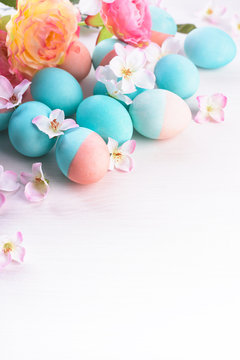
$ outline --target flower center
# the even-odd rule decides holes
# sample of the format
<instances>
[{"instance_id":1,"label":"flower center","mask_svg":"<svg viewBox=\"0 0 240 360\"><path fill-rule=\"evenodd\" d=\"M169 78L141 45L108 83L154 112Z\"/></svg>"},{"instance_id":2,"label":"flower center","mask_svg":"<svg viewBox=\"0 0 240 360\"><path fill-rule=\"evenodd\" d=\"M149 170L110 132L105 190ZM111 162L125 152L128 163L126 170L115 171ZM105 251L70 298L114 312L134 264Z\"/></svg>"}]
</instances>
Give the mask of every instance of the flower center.
<instances>
[{"instance_id":1,"label":"flower center","mask_svg":"<svg viewBox=\"0 0 240 360\"><path fill-rule=\"evenodd\" d=\"M5 243L3 247L3 251L4 253L8 253L12 251L13 251L14 247L14 246L10 241L9 243Z\"/></svg>"},{"instance_id":2,"label":"flower center","mask_svg":"<svg viewBox=\"0 0 240 360\"><path fill-rule=\"evenodd\" d=\"M112 155L115 161L121 161L122 159L122 153L117 150L115 153L114 151Z\"/></svg>"},{"instance_id":3,"label":"flower center","mask_svg":"<svg viewBox=\"0 0 240 360\"><path fill-rule=\"evenodd\" d=\"M128 78L131 77L132 73L132 71L128 68L123 68L122 71L121 71L124 78Z\"/></svg>"},{"instance_id":4,"label":"flower center","mask_svg":"<svg viewBox=\"0 0 240 360\"><path fill-rule=\"evenodd\" d=\"M208 8L206 12L207 15L212 15L213 13L213 9L212 8Z\"/></svg>"},{"instance_id":5,"label":"flower center","mask_svg":"<svg viewBox=\"0 0 240 360\"><path fill-rule=\"evenodd\" d=\"M12 95L11 99L10 97L10 101L12 104L16 104L18 101L17 97L15 96L17 95Z\"/></svg>"},{"instance_id":6,"label":"flower center","mask_svg":"<svg viewBox=\"0 0 240 360\"><path fill-rule=\"evenodd\" d=\"M55 118L54 120L50 122L50 125L53 131L56 132L58 131L60 124Z\"/></svg>"},{"instance_id":7,"label":"flower center","mask_svg":"<svg viewBox=\"0 0 240 360\"><path fill-rule=\"evenodd\" d=\"M207 112L212 112L213 111L213 107L210 105L208 106L207 107Z\"/></svg>"},{"instance_id":8,"label":"flower center","mask_svg":"<svg viewBox=\"0 0 240 360\"><path fill-rule=\"evenodd\" d=\"M237 28L240 32L240 22L237 26Z\"/></svg>"}]
</instances>

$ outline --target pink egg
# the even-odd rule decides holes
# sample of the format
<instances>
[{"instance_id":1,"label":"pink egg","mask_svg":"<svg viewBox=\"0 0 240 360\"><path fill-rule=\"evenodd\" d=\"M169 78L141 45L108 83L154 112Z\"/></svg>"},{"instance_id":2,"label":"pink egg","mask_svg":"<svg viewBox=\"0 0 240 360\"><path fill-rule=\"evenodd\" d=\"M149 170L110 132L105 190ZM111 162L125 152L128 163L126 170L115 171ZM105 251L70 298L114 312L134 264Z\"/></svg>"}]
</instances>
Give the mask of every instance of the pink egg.
<instances>
[{"instance_id":1,"label":"pink egg","mask_svg":"<svg viewBox=\"0 0 240 360\"><path fill-rule=\"evenodd\" d=\"M63 64L59 66L61 69L65 70L75 77L79 82L82 80L89 74L91 67L92 62L91 61L91 57L89 52L85 45L78 40L75 40L71 45L68 51Z\"/></svg>"}]
</instances>

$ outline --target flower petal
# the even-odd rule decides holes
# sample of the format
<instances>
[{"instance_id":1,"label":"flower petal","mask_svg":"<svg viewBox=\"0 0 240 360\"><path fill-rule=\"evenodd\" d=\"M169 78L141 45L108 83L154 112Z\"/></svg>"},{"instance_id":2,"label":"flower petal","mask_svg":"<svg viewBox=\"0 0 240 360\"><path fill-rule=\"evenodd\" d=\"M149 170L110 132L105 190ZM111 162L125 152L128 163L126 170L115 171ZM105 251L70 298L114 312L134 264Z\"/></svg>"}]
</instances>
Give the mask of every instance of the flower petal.
<instances>
[{"instance_id":1,"label":"flower petal","mask_svg":"<svg viewBox=\"0 0 240 360\"><path fill-rule=\"evenodd\" d=\"M23 236L21 232L17 232L16 237L16 239L15 244L18 245L22 243L23 241Z\"/></svg>"},{"instance_id":2,"label":"flower petal","mask_svg":"<svg viewBox=\"0 0 240 360\"><path fill-rule=\"evenodd\" d=\"M125 65L124 61L121 57L117 56L115 57L111 60L109 65L111 69L117 77L121 77L123 76L122 72L122 68L123 69Z\"/></svg>"},{"instance_id":3,"label":"flower petal","mask_svg":"<svg viewBox=\"0 0 240 360\"><path fill-rule=\"evenodd\" d=\"M108 170L110 171L114 170L115 164L113 156L110 156L110 161Z\"/></svg>"},{"instance_id":4,"label":"flower petal","mask_svg":"<svg viewBox=\"0 0 240 360\"><path fill-rule=\"evenodd\" d=\"M3 206L6 200L5 196L1 193L0 194L0 208Z\"/></svg>"},{"instance_id":5,"label":"flower petal","mask_svg":"<svg viewBox=\"0 0 240 360\"><path fill-rule=\"evenodd\" d=\"M136 88L134 84L133 77L129 78L122 78L122 92L128 94L132 93L136 91Z\"/></svg>"},{"instance_id":6,"label":"flower petal","mask_svg":"<svg viewBox=\"0 0 240 360\"><path fill-rule=\"evenodd\" d=\"M136 86L141 88L148 89L153 89L155 85L156 78L153 72L150 71L146 69L141 69L133 74L134 81Z\"/></svg>"},{"instance_id":7,"label":"flower petal","mask_svg":"<svg viewBox=\"0 0 240 360\"><path fill-rule=\"evenodd\" d=\"M63 122L61 127L60 130L65 131L70 129L79 127L79 126L76 122L75 120L71 119L65 119Z\"/></svg>"},{"instance_id":8,"label":"flower petal","mask_svg":"<svg viewBox=\"0 0 240 360\"><path fill-rule=\"evenodd\" d=\"M12 260L13 260L17 262L22 262L24 261L25 253L26 252L24 247L20 246L17 246L11 253Z\"/></svg>"},{"instance_id":9,"label":"flower petal","mask_svg":"<svg viewBox=\"0 0 240 360\"><path fill-rule=\"evenodd\" d=\"M0 97L0 110L7 109L8 109L11 104L12 104L14 108L14 105L7 100L3 98Z\"/></svg>"},{"instance_id":10,"label":"flower petal","mask_svg":"<svg viewBox=\"0 0 240 360\"><path fill-rule=\"evenodd\" d=\"M108 143L107 146L109 150L110 154L112 154L117 148L118 150L118 142L115 140L109 137L108 139Z\"/></svg>"},{"instance_id":11,"label":"flower petal","mask_svg":"<svg viewBox=\"0 0 240 360\"><path fill-rule=\"evenodd\" d=\"M48 193L49 189L49 188L48 184L44 183L43 183L39 186L38 184L37 186L35 182L29 182L25 187L25 189L24 193L27 200L31 202L39 202L45 199Z\"/></svg>"},{"instance_id":12,"label":"flower petal","mask_svg":"<svg viewBox=\"0 0 240 360\"><path fill-rule=\"evenodd\" d=\"M199 111L196 116L195 115L194 121L200 124L201 124L210 120L209 115L202 111Z\"/></svg>"},{"instance_id":13,"label":"flower petal","mask_svg":"<svg viewBox=\"0 0 240 360\"><path fill-rule=\"evenodd\" d=\"M136 141L134 140L130 140L126 141L122 146L121 144L120 150L122 150L122 153L125 154L131 154L135 151L136 145Z\"/></svg>"},{"instance_id":14,"label":"flower petal","mask_svg":"<svg viewBox=\"0 0 240 360\"><path fill-rule=\"evenodd\" d=\"M2 269L8 265L11 261L12 260L11 255L12 254L8 253L1 252L0 255L0 269Z\"/></svg>"},{"instance_id":15,"label":"flower petal","mask_svg":"<svg viewBox=\"0 0 240 360\"><path fill-rule=\"evenodd\" d=\"M163 55L172 54L178 54L180 52L181 48L181 41L180 43L179 39L172 37L168 37L163 43L161 48L162 50Z\"/></svg>"},{"instance_id":16,"label":"flower petal","mask_svg":"<svg viewBox=\"0 0 240 360\"><path fill-rule=\"evenodd\" d=\"M224 111L220 109L215 110L211 111L209 115L210 115L211 119L212 119L217 122L219 122L219 123L224 121Z\"/></svg>"},{"instance_id":17,"label":"flower petal","mask_svg":"<svg viewBox=\"0 0 240 360\"><path fill-rule=\"evenodd\" d=\"M98 14L101 9L101 0L81 0L79 4L79 9L80 7L81 14L91 15L95 15Z\"/></svg>"},{"instance_id":18,"label":"flower petal","mask_svg":"<svg viewBox=\"0 0 240 360\"><path fill-rule=\"evenodd\" d=\"M21 172L20 175L20 180L23 185L25 185L30 181L33 179L33 175L31 173Z\"/></svg>"},{"instance_id":19,"label":"flower petal","mask_svg":"<svg viewBox=\"0 0 240 360\"><path fill-rule=\"evenodd\" d=\"M199 96L196 98L198 103L198 105L200 109L201 110L206 111L209 104L209 96L205 95L201 96Z\"/></svg>"},{"instance_id":20,"label":"flower petal","mask_svg":"<svg viewBox=\"0 0 240 360\"><path fill-rule=\"evenodd\" d=\"M146 57L143 50L141 50L138 48L137 48L132 51L132 52L128 54L126 58L126 64L128 69L129 67L132 71L136 71L143 68L146 63Z\"/></svg>"},{"instance_id":21,"label":"flower petal","mask_svg":"<svg viewBox=\"0 0 240 360\"><path fill-rule=\"evenodd\" d=\"M19 188L20 184L18 182L18 176L15 172L9 171L4 171L0 176L0 190L9 192L14 191L15 191Z\"/></svg>"},{"instance_id":22,"label":"flower petal","mask_svg":"<svg viewBox=\"0 0 240 360\"><path fill-rule=\"evenodd\" d=\"M47 134L49 137L53 135L54 133L51 127L50 126L50 122L49 118L43 115L40 115L36 117L32 120L32 122L35 126L36 125L39 130Z\"/></svg>"},{"instance_id":23,"label":"flower petal","mask_svg":"<svg viewBox=\"0 0 240 360\"><path fill-rule=\"evenodd\" d=\"M106 65L108 66L99 66L96 70L96 79L101 82L104 83L106 83L106 81L110 81L112 80L116 81L117 80L117 76L114 73L110 67L110 66Z\"/></svg>"},{"instance_id":24,"label":"flower petal","mask_svg":"<svg viewBox=\"0 0 240 360\"><path fill-rule=\"evenodd\" d=\"M62 124L65 118L65 116L64 111L63 111L59 109L56 109L52 111L49 117L50 122L54 121L55 120L60 124Z\"/></svg>"},{"instance_id":25,"label":"flower petal","mask_svg":"<svg viewBox=\"0 0 240 360\"><path fill-rule=\"evenodd\" d=\"M14 92L14 90L9 80L5 77L1 75L0 76L0 98L7 99L7 100L11 98Z\"/></svg>"},{"instance_id":26,"label":"flower petal","mask_svg":"<svg viewBox=\"0 0 240 360\"><path fill-rule=\"evenodd\" d=\"M30 81L25 79L26 80L24 80L18 85L14 88L14 96L15 94L18 100L17 104L15 104L15 106L19 104L20 102L21 104L23 94L27 91L31 83Z\"/></svg>"},{"instance_id":27,"label":"flower petal","mask_svg":"<svg viewBox=\"0 0 240 360\"><path fill-rule=\"evenodd\" d=\"M214 107L221 108L225 108L227 104L227 97L220 93L216 93L218 94L214 94L211 98L211 102L216 106Z\"/></svg>"},{"instance_id":28,"label":"flower petal","mask_svg":"<svg viewBox=\"0 0 240 360\"><path fill-rule=\"evenodd\" d=\"M124 156L123 156L121 161L115 162L115 167L116 169L124 172L128 172L132 171L134 166L134 162L132 158L130 156L126 155Z\"/></svg>"},{"instance_id":29,"label":"flower petal","mask_svg":"<svg viewBox=\"0 0 240 360\"><path fill-rule=\"evenodd\" d=\"M145 52L146 57L148 62L153 63L155 63L160 59L162 50L161 51L161 47L156 43L151 42L149 46L144 50Z\"/></svg>"},{"instance_id":30,"label":"flower petal","mask_svg":"<svg viewBox=\"0 0 240 360\"><path fill-rule=\"evenodd\" d=\"M114 49L117 55L125 61L127 54L126 47L125 47L121 44L120 43L116 43L114 46Z\"/></svg>"}]
</instances>

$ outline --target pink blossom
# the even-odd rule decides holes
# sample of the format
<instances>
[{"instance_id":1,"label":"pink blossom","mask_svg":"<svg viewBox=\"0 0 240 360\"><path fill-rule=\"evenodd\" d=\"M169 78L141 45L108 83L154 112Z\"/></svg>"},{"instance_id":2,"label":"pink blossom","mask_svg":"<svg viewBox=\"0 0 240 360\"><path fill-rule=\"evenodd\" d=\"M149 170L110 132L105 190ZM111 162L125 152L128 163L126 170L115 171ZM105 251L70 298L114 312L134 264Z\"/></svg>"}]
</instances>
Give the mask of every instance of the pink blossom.
<instances>
[{"instance_id":1,"label":"pink blossom","mask_svg":"<svg viewBox=\"0 0 240 360\"><path fill-rule=\"evenodd\" d=\"M52 111L48 119L48 117L41 115L40 115L36 117L32 120L32 123L37 126L39 130L45 133L51 138L60 136L64 134L64 131L74 128L79 127L79 125L72 119L65 119L65 116L63 111L59 109L57 109Z\"/></svg>"},{"instance_id":2,"label":"pink blossom","mask_svg":"<svg viewBox=\"0 0 240 360\"><path fill-rule=\"evenodd\" d=\"M222 122L224 121L224 110L222 110L226 107L227 103L227 97L222 94L218 93L211 96L198 96L197 99L200 111L199 111L194 119L197 123L202 123L207 121Z\"/></svg>"},{"instance_id":3,"label":"pink blossom","mask_svg":"<svg viewBox=\"0 0 240 360\"><path fill-rule=\"evenodd\" d=\"M216 0L211 0L206 6L199 14L199 15L202 19L207 21L215 25L220 23L223 16L226 13L227 9L226 7L220 6L219 7L219 2L216 2Z\"/></svg>"},{"instance_id":4,"label":"pink blossom","mask_svg":"<svg viewBox=\"0 0 240 360\"><path fill-rule=\"evenodd\" d=\"M21 246L23 239L22 233L18 232L16 236L16 238L7 236L6 235L1 237L0 240L0 269L2 269L7 266L10 262L14 261L19 262L19 263L24 261L25 253L25 248Z\"/></svg>"},{"instance_id":5,"label":"pink blossom","mask_svg":"<svg viewBox=\"0 0 240 360\"><path fill-rule=\"evenodd\" d=\"M13 87L10 82L7 78L1 75L0 76L0 110L5 109L9 109L13 108L17 106L22 102L22 98L24 94L28 89L31 83L31 82L25 79L18 85L14 88Z\"/></svg>"},{"instance_id":6,"label":"pink blossom","mask_svg":"<svg viewBox=\"0 0 240 360\"><path fill-rule=\"evenodd\" d=\"M3 191L10 192L18 190L18 189L20 185L18 182L18 176L15 172L11 171L4 171L3 165L2 167L0 164L0 191Z\"/></svg>"},{"instance_id":7,"label":"pink blossom","mask_svg":"<svg viewBox=\"0 0 240 360\"><path fill-rule=\"evenodd\" d=\"M48 182L45 177L42 170L42 163L34 163L32 166L32 173L28 173L22 172L20 175L20 179L23 185L25 185L25 191L24 191L26 199L31 202L37 202L41 201L45 199L49 191L49 186Z\"/></svg>"},{"instance_id":8,"label":"pink blossom","mask_svg":"<svg viewBox=\"0 0 240 360\"><path fill-rule=\"evenodd\" d=\"M136 146L136 141L134 140L130 140L126 142L121 146L119 148L118 143L118 142L111 138L108 139L108 144L107 144L110 154L110 161L109 170L113 170L115 168L118 170L125 172L129 172L133 170L134 164L134 162L131 156L135 150Z\"/></svg>"},{"instance_id":9,"label":"pink blossom","mask_svg":"<svg viewBox=\"0 0 240 360\"><path fill-rule=\"evenodd\" d=\"M145 47L149 44L151 36L151 17L149 7L147 0L116 0L112 3L108 3L104 2L102 4L101 15L104 22L109 31L113 33L117 37L121 40L129 44L139 47Z\"/></svg>"},{"instance_id":10,"label":"pink blossom","mask_svg":"<svg viewBox=\"0 0 240 360\"><path fill-rule=\"evenodd\" d=\"M0 193L0 208L3 206L6 200L6 199L4 195L5 194Z\"/></svg>"},{"instance_id":11,"label":"pink blossom","mask_svg":"<svg viewBox=\"0 0 240 360\"><path fill-rule=\"evenodd\" d=\"M239 38L240 36L240 16L237 14L236 13L232 19L231 23L232 33L234 37Z\"/></svg>"}]
</instances>

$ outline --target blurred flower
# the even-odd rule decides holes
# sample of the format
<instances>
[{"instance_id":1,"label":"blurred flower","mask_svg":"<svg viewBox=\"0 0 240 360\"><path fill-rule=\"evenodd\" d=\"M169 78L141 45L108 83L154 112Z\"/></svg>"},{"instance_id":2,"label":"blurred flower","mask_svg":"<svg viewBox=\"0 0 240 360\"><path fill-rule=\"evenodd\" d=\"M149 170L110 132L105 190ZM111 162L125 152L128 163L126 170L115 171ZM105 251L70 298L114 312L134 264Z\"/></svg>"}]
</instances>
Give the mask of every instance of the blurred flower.
<instances>
[{"instance_id":1,"label":"blurred flower","mask_svg":"<svg viewBox=\"0 0 240 360\"><path fill-rule=\"evenodd\" d=\"M23 172L20 174L20 178L23 185L25 185L25 196L28 201L33 202L37 202L41 201L45 199L49 191L49 186L48 182L45 177L42 170L42 163L34 163L32 166L32 173L27 173Z\"/></svg>"},{"instance_id":2,"label":"blurred flower","mask_svg":"<svg viewBox=\"0 0 240 360\"><path fill-rule=\"evenodd\" d=\"M149 7L147 0L116 0L112 3L108 3L104 2L102 4L101 15L104 22L109 31L121 40L131 45L139 47L145 47L149 44L151 36L151 17Z\"/></svg>"},{"instance_id":3,"label":"blurred flower","mask_svg":"<svg viewBox=\"0 0 240 360\"><path fill-rule=\"evenodd\" d=\"M102 6L102 2L108 3L112 3L116 0L80 0L79 4L77 6L80 10L81 14L90 15L95 15L100 12Z\"/></svg>"},{"instance_id":4,"label":"blurred flower","mask_svg":"<svg viewBox=\"0 0 240 360\"><path fill-rule=\"evenodd\" d=\"M7 41L8 53L12 71L17 74L21 72L31 77L39 70L46 67L54 67L63 63L66 52L70 45L77 37L76 33L78 29L78 22L76 10L72 3L68 0L18 0L18 10L17 14L13 16L7 25L7 30L8 34Z\"/></svg>"},{"instance_id":5,"label":"blurred flower","mask_svg":"<svg viewBox=\"0 0 240 360\"><path fill-rule=\"evenodd\" d=\"M25 253L25 248L21 246L23 239L22 233L18 232L15 238L10 237L5 235L0 237L0 269L2 269L7 266L7 265L13 261L19 262L23 262L24 261Z\"/></svg>"},{"instance_id":6,"label":"blurred flower","mask_svg":"<svg viewBox=\"0 0 240 360\"><path fill-rule=\"evenodd\" d=\"M14 88L13 87L10 82L7 78L1 75L0 76L0 110L5 109L9 109L13 108L17 106L22 102L22 98L24 94L28 89L31 83L31 82L25 79L18 85Z\"/></svg>"},{"instance_id":7,"label":"blurred flower","mask_svg":"<svg viewBox=\"0 0 240 360\"><path fill-rule=\"evenodd\" d=\"M211 0L204 9L203 11L199 12L199 14L198 15L203 19L213 24L218 24L221 20L222 16L226 13L227 10L226 7L219 6L215 0Z\"/></svg>"},{"instance_id":8,"label":"blurred flower","mask_svg":"<svg viewBox=\"0 0 240 360\"><path fill-rule=\"evenodd\" d=\"M166 10L166 9L163 4L164 1L162 0L148 0L149 5L158 7L163 9Z\"/></svg>"},{"instance_id":9,"label":"blurred flower","mask_svg":"<svg viewBox=\"0 0 240 360\"><path fill-rule=\"evenodd\" d=\"M194 119L197 123L202 123L208 121L223 122L224 120L224 110L222 110L226 107L227 103L227 97L222 94L218 93L211 96L201 96L197 97L197 99L200 111L199 111Z\"/></svg>"},{"instance_id":10,"label":"blurred flower","mask_svg":"<svg viewBox=\"0 0 240 360\"><path fill-rule=\"evenodd\" d=\"M151 42L149 46L146 48L144 50L147 60L147 68L150 70L154 71L154 69L158 61L163 57L170 54L177 54L180 52L181 48L181 42L177 39L173 37L171 37L166 39L163 43L161 47L157 44L153 42Z\"/></svg>"},{"instance_id":11,"label":"blurred flower","mask_svg":"<svg viewBox=\"0 0 240 360\"><path fill-rule=\"evenodd\" d=\"M130 140L126 142L121 146L119 148L118 143L118 142L111 138L108 138L108 143L107 145L111 156L110 157L110 163L109 170L113 170L115 168L120 171L129 172L133 170L134 164L132 157L130 155L135 151L136 145L136 141L134 140Z\"/></svg>"},{"instance_id":12,"label":"blurred flower","mask_svg":"<svg viewBox=\"0 0 240 360\"><path fill-rule=\"evenodd\" d=\"M240 16L237 14L235 14L232 19L231 23L232 31L233 36L238 38L239 36L240 38Z\"/></svg>"},{"instance_id":13,"label":"blurred flower","mask_svg":"<svg viewBox=\"0 0 240 360\"><path fill-rule=\"evenodd\" d=\"M6 200L6 199L4 195L5 194L0 193L0 208L3 206Z\"/></svg>"},{"instance_id":14,"label":"blurred flower","mask_svg":"<svg viewBox=\"0 0 240 360\"><path fill-rule=\"evenodd\" d=\"M153 89L155 84L155 75L150 71L144 68L147 60L143 50L136 48L132 51L129 51L129 47L125 48L120 44L115 44L115 50L118 55L111 60L109 65L111 69L117 77L122 79L122 89L124 93L131 93L137 90L136 89L135 85L141 88L148 89Z\"/></svg>"},{"instance_id":15,"label":"blurred flower","mask_svg":"<svg viewBox=\"0 0 240 360\"><path fill-rule=\"evenodd\" d=\"M12 192L18 190L18 189L20 185L18 182L18 176L15 172L11 171L4 171L3 165L2 167L0 164L0 191Z\"/></svg>"},{"instance_id":16,"label":"blurred flower","mask_svg":"<svg viewBox=\"0 0 240 360\"><path fill-rule=\"evenodd\" d=\"M72 119L65 119L65 116L63 111L59 109L58 109L51 111L49 118L45 116L41 115L40 115L36 117L32 120L32 123L38 127L38 129L48 135L50 139L54 137L56 137L60 136L64 134L63 130L64 131L74 128L79 127L79 125Z\"/></svg>"}]
</instances>

